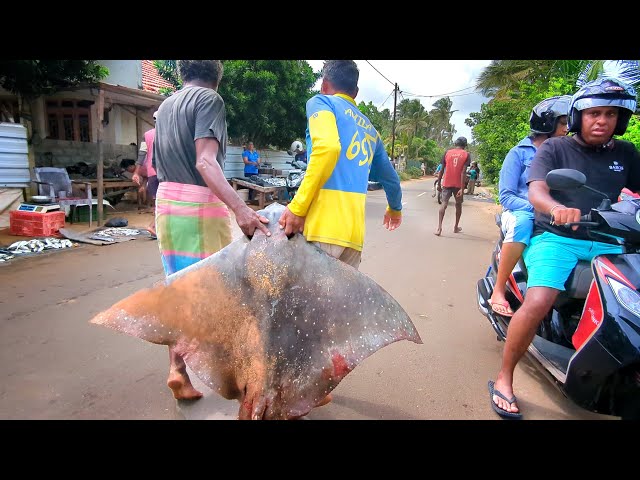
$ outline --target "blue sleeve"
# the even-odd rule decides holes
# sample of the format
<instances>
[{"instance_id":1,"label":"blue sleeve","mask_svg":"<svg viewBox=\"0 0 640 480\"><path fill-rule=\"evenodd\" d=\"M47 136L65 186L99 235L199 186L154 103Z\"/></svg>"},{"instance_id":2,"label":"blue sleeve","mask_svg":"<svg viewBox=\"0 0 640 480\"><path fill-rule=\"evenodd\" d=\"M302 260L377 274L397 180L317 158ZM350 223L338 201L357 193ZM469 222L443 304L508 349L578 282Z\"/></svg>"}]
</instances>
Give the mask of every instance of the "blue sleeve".
<instances>
[{"instance_id":1,"label":"blue sleeve","mask_svg":"<svg viewBox=\"0 0 640 480\"><path fill-rule=\"evenodd\" d=\"M382 186L386 194L388 205L391 210L398 211L402 211L402 193L399 176L393 167L386 152L382 141L378 135L377 142L370 172L368 177L372 181L379 182Z\"/></svg>"},{"instance_id":2,"label":"blue sleeve","mask_svg":"<svg viewBox=\"0 0 640 480\"><path fill-rule=\"evenodd\" d=\"M519 182L523 167L522 162L515 148L512 148L506 156L500 171L499 180L499 201L504 208L512 211L519 210L534 211L533 207L529 201L522 198L517 195Z\"/></svg>"}]
</instances>

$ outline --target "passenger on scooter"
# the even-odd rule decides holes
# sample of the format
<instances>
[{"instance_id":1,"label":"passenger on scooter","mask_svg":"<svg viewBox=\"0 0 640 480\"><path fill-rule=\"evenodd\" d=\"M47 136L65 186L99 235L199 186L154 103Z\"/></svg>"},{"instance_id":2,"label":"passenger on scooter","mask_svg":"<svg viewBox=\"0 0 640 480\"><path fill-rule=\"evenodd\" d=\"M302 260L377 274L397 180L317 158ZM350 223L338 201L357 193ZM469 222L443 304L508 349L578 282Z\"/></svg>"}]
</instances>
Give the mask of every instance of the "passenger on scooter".
<instances>
[{"instance_id":1,"label":"passenger on scooter","mask_svg":"<svg viewBox=\"0 0 640 480\"><path fill-rule=\"evenodd\" d=\"M630 118L636 108L636 93L634 88L617 79L604 77L587 83L573 95L568 114L569 131L577 135L551 138L544 142L535 153L528 177L529 200L535 209L535 227L529 246L523 253L528 272L527 292L523 304L515 313L510 321L503 353L501 367L495 382L489 381L490 400L495 412L504 417L519 419L522 415L513 390L513 376L516 365L528 349L542 320L553 305L578 260L590 261L597 255L623 253L620 246L591 240L583 226L564 227L566 223L579 222L581 216L598 207L602 198L587 189L564 191L550 190L545 181L548 171L564 168L577 169L586 175L588 186L605 193L614 203L624 186L633 191L640 191L640 153L632 143L612 138L625 132Z\"/></svg>"},{"instance_id":2,"label":"passenger on scooter","mask_svg":"<svg viewBox=\"0 0 640 480\"><path fill-rule=\"evenodd\" d=\"M528 199L527 179L532 160L539 146L548 138L558 136L566 136L568 131L567 118L571 95L549 97L543 100L533 107L529 120L531 134L523 139L507 153L500 171L499 180L499 199L503 209L501 216L501 226L504 238L500 254L495 287L489 302L493 311L504 316L512 316L513 312L506 298L506 283L529 241L533 231L534 209Z\"/></svg>"}]
</instances>

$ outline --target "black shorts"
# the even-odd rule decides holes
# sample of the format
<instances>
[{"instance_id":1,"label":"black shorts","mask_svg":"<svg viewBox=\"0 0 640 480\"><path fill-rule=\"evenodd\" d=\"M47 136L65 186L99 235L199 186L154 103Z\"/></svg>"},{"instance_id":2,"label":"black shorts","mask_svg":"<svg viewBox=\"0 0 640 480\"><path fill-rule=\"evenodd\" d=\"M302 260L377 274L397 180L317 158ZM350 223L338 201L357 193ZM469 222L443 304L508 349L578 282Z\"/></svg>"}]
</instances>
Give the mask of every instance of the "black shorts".
<instances>
[{"instance_id":1,"label":"black shorts","mask_svg":"<svg viewBox=\"0 0 640 480\"><path fill-rule=\"evenodd\" d=\"M446 204L453 195L456 203L457 204L463 204L464 194L457 198L456 194L461 190L457 187L442 187L442 202Z\"/></svg>"},{"instance_id":2,"label":"black shorts","mask_svg":"<svg viewBox=\"0 0 640 480\"><path fill-rule=\"evenodd\" d=\"M154 199L156 198L159 183L158 179L156 175L150 177L149 178L148 176L146 189L148 197Z\"/></svg>"}]
</instances>

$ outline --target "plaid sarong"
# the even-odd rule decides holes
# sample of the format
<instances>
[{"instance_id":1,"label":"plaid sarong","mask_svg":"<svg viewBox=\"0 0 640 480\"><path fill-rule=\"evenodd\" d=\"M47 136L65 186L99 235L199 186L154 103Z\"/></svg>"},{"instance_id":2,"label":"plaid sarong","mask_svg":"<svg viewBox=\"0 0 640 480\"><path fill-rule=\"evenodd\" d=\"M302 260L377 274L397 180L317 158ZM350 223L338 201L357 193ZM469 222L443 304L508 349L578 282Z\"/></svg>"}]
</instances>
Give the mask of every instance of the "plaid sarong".
<instances>
[{"instance_id":1,"label":"plaid sarong","mask_svg":"<svg viewBox=\"0 0 640 480\"><path fill-rule=\"evenodd\" d=\"M156 204L156 232L164 270L167 276L210 256L231 243L232 237L229 211L226 205L206 187L170 182L161 182L157 191Z\"/></svg>"}]
</instances>

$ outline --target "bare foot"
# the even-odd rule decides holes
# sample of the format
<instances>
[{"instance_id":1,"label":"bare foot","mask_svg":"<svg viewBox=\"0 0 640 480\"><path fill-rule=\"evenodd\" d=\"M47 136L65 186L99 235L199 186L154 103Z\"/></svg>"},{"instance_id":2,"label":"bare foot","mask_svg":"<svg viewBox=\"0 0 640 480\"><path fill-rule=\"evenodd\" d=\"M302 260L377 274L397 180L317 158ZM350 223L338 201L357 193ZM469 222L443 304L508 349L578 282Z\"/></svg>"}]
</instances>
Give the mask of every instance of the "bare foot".
<instances>
[{"instance_id":1,"label":"bare foot","mask_svg":"<svg viewBox=\"0 0 640 480\"><path fill-rule=\"evenodd\" d=\"M454 229L454 233L458 233L462 231L462 227L455 227Z\"/></svg>"},{"instance_id":2,"label":"bare foot","mask_svg":"<svg viewBox=\"0 0 640 480\"><path fill-rule=\"evenodd\" d=\"M172 390L174 398L180 400L196 400L202 397L204 395L194 388L188 376L188 375L176 371L172 371L169 375L167 386Z\"/></svg>"},{"instance_id":3,"label":"bare foot","mask_svg":"<svg viewBox=\"0 0 640 480\"><path fill-rule=\"evenodd\" d=\"M443 228L439 228L435 231L437 232L434 232L434 235L439 236L441 235L442 229Z\"/></svg>"}]
</instances>

